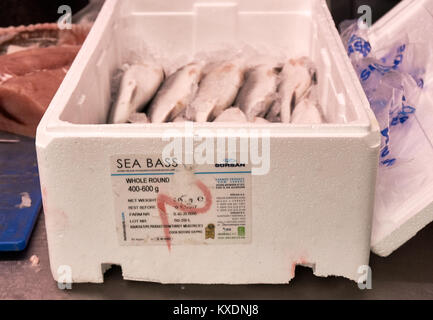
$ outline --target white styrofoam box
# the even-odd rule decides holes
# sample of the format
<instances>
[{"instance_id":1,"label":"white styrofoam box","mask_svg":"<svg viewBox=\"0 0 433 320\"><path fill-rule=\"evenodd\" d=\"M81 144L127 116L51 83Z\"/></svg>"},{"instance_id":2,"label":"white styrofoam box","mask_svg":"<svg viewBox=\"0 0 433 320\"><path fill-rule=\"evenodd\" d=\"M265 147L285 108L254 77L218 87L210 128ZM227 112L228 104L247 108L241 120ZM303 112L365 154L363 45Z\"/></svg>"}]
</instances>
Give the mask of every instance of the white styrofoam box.
<instances>
[{"instance_id":1,"label":"white styrofoam box","mask_svg":"<svg viewBox=\"0 0 433 320\"><path fill-rule=\"evenodd\" d=\"M371 226L380 137L377 123L344 50L325 2L317 0L302 1L288 0L257 1L245 0L218 1L212 0L153 1L149 0L121 1L107 0L93 28L39 126L36 141L52 273L56 280L65 280L65 270L69 270L72 282L103 282L103 272L110 264L120 265L125 279L174 283L285 283L294 277L294 269L297 264L312 267L316 276L338 275L355 280L359 278L358 268L369 261ZM116 224L121 214L114 206L118 195L113 190L110 163L111 156L160 154L167 143L160 138L167 128L178 129L182 138L184 123L104 125L110 105L110 77L130 51L140 50L143 40L147 45L158 47L161 51L189 54L215 47L218 42L276 45L287 46L289 56L307 55L317 64L320 100L330 124L317 125L267 124L195 124L194 129L247 128L246 134L237 136L249 137L253 128L268 129L270 134L270 172L265 175L250 175L251 184L247 189L251 192L249 242L240 244L197 245L185 244L173 245L170 250L164 245L123 245L117 234L123 226Z\"/></svg>"},{"instance_id":2,"label":"white styrofoam box","mask_svg":"<svg viewBox=\"0 0 433 320\"><path fill-rule=\"evenodd\" d=\"M401 144L417 144L416 153L405 155L412 160L405 161L396 168L397 172L384 171L383 176L379 175L378 179L387 179L386 174L392 174L401 182L389 187L386 192L391 194L396 192L402 195L393 204L387 207L376 204L373 222L372 239L372 250L382 256L387 256L411 238L420 230L429 223L433 221L433 169L430 164L433 160L433 87L433 64L426 65L426 73L424 79L424 87L422 91L420 101L415 114L416 120L406 135L398 139L402 139ZM411 44L421 44L426 54L432 54L433 40L431 36L433 29L433 0L404 0L371 27L369 37L373 50L380 50L399 41ZM377 202L387 195L384 194L376 194Z\"/></svg>"}]
</instances>

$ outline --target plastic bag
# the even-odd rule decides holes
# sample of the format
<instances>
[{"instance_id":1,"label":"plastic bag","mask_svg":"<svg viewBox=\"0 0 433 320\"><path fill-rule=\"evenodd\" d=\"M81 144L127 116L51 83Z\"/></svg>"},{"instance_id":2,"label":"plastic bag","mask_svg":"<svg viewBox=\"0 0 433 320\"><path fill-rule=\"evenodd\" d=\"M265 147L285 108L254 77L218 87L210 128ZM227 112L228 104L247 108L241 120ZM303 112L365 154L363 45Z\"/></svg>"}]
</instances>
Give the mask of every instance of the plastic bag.
<instances>
[{"instance_id":1,"label":"plastic bag","mask_svg":"<svg viewBox=\"0 0 433 320\"><path fill-rule=\"evenodd\" d=\"M385 46L376 50L371 45L368 39L367 29L360 29L356 21L345 21L340 25L342 39L352 63L358 75L367 97L379 123L382 137L380 156L380 166L391 167L402 161L408 160L407 155L395 152L393 146L400 142L394 139L410 129L409 123L417 120L413 116L416 111L421 90L424 85L424 77L426 61L429 55L425 50L420 50L420 45L410 43L408 37L404 36L389 46Z\"/></svg>"},{"instance_id":2,"label":"plastic bag","mask_svg":"<svg viewBox=\"0 0 433 320\"><path fill-rule=\"evenodd\" d=\"M105 1L106 0L89 0L89 4L74 15L73 18L74 23L86 24L87 23L93 23L96 19Z\"/></svg>"}]
</instances>

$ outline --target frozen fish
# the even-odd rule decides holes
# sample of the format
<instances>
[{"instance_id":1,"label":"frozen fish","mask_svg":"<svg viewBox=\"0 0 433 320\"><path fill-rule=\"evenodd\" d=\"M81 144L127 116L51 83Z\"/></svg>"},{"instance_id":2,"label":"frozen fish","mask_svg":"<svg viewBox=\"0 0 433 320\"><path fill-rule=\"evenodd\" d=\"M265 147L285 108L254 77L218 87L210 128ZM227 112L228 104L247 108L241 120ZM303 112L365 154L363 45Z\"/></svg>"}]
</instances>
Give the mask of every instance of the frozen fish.
<instances>
[{"instance_id":1,"label":"frozen fish","mask_svg":"<svg viewBox=\"0 0 433 320\"><path fill-rule=\"evenodd\" d=\"M268 113L265 117L266 120L270 122L277 123L281 122L281 118L279 112L276 115L273 111L277 110L275 108L274 110L272 106Z\"/></svg>"},{"instance_id":2,"label":"frozen fish","mask_svg":"<svg viewBox=\"0 0 433 320\"><path fill-rule=\"evenodd\" d=\"M160 65L152 63L144 63L129 66L123 75L120 86L118 98L112 108L109 119L109 123L126 123L131 113L137 112L144 108L146 104L150 101L155 94L164 79L164 71Z\"/></svg>"},{"instance_id":3,"label":"frozen fish","mask_svg":"<svg viewBox=\"0 0 433 320\"><path fill-rule=\"evenodd\" d=\"M258 124L262 124L269 123L269 121L261 117L255 117L253 121L251 122Z\"/></svg>"},{"instance_id":4,"label":"frozen fish","mask_svg":"<svg viewBox=\"0 0 433 320\"><path fill-rule=\"evenodd\" d=\"M220 114L214 121L215 122L237 122L242 123L247 122L247 120L246 116L243 111L236 107L232 107L227 109Z\"/></svg>"},{"instance_id":5,"label":"frozen fish","mask_svg":"<svg viewBox=\"0 0 433 320\"><path fill-rule=\"evenodd\" d=\"M196 94L204 65L203 63L200 62L196 63L191 63L179 69L166 80L158 92L148 111L148 115L152 123L161 123L175 119L180 113L182 113L192 100Z\"/></svg>"},{"instance_id":6,"label":"frozen fish","mask_svg":"<svg viewBox=\"0 0 433 320\"><path fill-rule=\"evenodd\" d=\"M297 104L293 112L292 117L292 123L299 124L319 124L324 122L320 111L318 107L312 100L308 99L304 99Z\"/></svg>"},{"instance_id":7,"label":"frozen fish","mask_svg":"<svg viewBox=\"0 0 433 320\"><path fill-rule=\"evenodd\" d=\"M183 122L187 121L186 118L185 118L182 116L178 116L171 122Z\"/></svg>"},{"instance_id":8,"label":"frozen fish","mask_svg":"<svg viewBox=\"0 0 433 320\"><path fill-rule=\"evenodd\" d=\"M245 82L238 95L235 103L245 114L251 122L256 116L261 117L265 116L269 110L276 97L278 82L278 69L272 65L259 65L249 70L246 74Z\"/></svg>"},{"instance_id":9,"label":"frozen fish","mask_svg":"<svg viewBox=\"0 0 433 320\"><path fill-rule=\"evenodd\" d=\"M270 121L280 121L284 123L289 123L294 108L302 99L307 93L312 84L314 72L309 66L309 62L307 58L303 58L296 60L291 60L285 64L280 74L281 81L278 88L278 97L266 117Z\"/></svg>"},{"instance_id":10,"label":"frozen fish","mask_svg":"<svg viewBox=\"0 0 433 320\"><path fill-rule=\"evenodd\" d=\"M188 107L186 113L187 119L193 120L199 122L213 121L217 117L226 109L232 105L243 82L245 66L241 60L235 60L233 61L228 61L218 64L214 67L205 75L200 83L197 95L193 101Z\"/></svg>"},{"instance_id":11,"label":"frozen fish","mask_svg":"<svg viewBox=\"0 0 433 320\"><path fill-rule=\"evenodd\" d=\"M149 119L147 117L145 113L132 113L128 118L128 122L131 123L149 123Z\"/></svg>"},{"instance_id":12,"label":"frozen fish","mask_svg":"<svg viewBox=\"0 0 433 320\"><path fill-rule=\"evenodd\" d=\"M186 118L185 114L185 110L182 112L173 119L172 122L182 122L189 121Z\"/></svg>"}]
</instances>

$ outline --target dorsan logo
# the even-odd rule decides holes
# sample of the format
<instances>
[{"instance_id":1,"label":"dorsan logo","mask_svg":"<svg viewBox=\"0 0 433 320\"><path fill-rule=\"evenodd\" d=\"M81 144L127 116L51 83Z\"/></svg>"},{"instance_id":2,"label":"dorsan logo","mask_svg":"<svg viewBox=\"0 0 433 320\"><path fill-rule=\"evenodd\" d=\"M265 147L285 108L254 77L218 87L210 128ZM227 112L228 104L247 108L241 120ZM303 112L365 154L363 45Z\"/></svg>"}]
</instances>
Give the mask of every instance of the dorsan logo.
<instances>
[{"instance_id":1,"label":"dorsan logo","mask_svg":"<svg viewBox=\"0 0 433 320\"><path fill-rule=\"evenodd\" d=\"M223 163L219 164L215 164L215 167L246 167L246 164L244 163Z\"/></svg>"}]
</instances>

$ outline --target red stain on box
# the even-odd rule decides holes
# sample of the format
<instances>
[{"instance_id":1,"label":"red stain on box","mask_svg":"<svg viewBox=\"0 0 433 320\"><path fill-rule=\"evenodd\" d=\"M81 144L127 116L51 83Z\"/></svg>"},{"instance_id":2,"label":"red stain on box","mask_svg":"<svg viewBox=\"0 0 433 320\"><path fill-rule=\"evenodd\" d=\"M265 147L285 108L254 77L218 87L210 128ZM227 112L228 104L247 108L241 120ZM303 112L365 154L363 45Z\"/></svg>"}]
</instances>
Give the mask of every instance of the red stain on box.
<instances>
[{"instance_id":1,"label":"red stain on box","mask_svg":"<svg viewBox=\"0 0 433 320\"><path fill-rule=\"evenodd\" d=\"M157 198L157 204L159 211L160 216L163 227L168 249L171 250L171 243L170 236L169 223L166 208L166 203L170 206L175 207L179 210L183 212L189 212L199 214L206 213L210 208L212 204L212 197L210 191L207 186L200 181L198 179L195 183L197 186L203 193L206 201L204 207L200 208L195 208L187 206L181 203L174 200L169 196L165 194L160 193Z\"/></svg>"},{"instance_id":2,"label":"red stain on box","mask_svg":"<svg viewBox=\"0 0 433 320\"><path fill-rule=\"evenodd\" d=\"M305 265L303 266L310 264L304 256L299 257L296 261L292 263L291 268L291 279L295 277L295 270L297 265Z\"/></svg>"}]
</instances>

